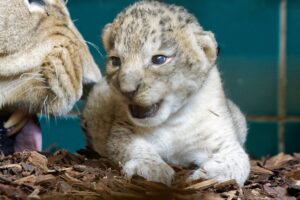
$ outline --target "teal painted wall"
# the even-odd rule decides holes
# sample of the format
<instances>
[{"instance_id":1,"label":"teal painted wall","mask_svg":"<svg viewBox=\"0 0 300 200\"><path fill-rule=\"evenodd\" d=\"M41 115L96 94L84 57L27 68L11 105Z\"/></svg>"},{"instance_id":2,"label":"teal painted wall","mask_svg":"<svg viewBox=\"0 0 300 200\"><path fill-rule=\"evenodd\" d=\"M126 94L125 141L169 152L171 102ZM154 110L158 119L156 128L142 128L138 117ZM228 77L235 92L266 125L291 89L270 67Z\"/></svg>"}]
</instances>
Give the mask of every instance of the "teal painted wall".
<instances>
[{"instance_id":1,"label":"teal painted wall","mask_svg":"<svg viewBox=\"0 0 300 200\"><path fill-rule=\"evenodd\" d=\"M166 2L182 5L195 14L204 28L214 32L221 48L221 53L218 60L219 66L223 79L226 92L247 115L278 115L278 80L279 34L280 0L191 0L187 1L179 0L166 0ZM113 20L122 9L135 1L129 0L69 0L68 6L75 24L82 33L85 39L99 47L100 54L94 47L90 46L92 52L103 73L106 54L100 42L101 31L105 25ZM300 18L300 1L294 0L288 0L288 71L287 110L290 115L300 115L300 86L298 78L300 74L300 28L299 24ZM55 143L60 147L74 151L84 146L85 142L80 129L79 120L75 118L53 119L47 120L42 117L41 122L44 133L44 149ZM264 155L271 155L278 152L278 122L261 122L249 121L249 135L247 145L248 152L257 157ZM287 152L300 151L300 144L294 141L300 140L300 123L287 123L286 144Z\"/></svg>"}]
</instances>

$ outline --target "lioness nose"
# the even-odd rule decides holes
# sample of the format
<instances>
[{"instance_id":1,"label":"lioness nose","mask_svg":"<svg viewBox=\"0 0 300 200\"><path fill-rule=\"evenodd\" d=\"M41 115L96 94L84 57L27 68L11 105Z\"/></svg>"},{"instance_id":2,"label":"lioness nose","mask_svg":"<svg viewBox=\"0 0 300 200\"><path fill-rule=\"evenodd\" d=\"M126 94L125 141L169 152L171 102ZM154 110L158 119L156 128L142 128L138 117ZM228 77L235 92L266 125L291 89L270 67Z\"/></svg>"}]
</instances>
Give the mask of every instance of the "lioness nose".
<instances>
[{"instance_id":1,"label":"lioness nose","mask_svg":"<svg viewBox=\"0 0 300 200\"><path fill-rule=\"evenodd\" d=\"M92 89L93 87L96 83L95 82L91 82L89 83L83 84L83 93L81 98L82 100L86 100L88 96L88 95Z\"/></svg>"}]
</instances>

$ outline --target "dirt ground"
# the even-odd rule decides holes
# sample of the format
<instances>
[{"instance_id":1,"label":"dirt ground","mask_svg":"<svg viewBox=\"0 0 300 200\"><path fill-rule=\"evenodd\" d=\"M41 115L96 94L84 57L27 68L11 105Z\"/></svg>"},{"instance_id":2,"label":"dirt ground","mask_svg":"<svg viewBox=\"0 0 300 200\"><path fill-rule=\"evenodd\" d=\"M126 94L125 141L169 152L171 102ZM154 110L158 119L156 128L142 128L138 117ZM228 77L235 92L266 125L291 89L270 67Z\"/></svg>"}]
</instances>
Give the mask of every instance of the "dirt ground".
<instances>
[{"instance_id":1,"label":"dirt ground","mask_svg":"<svg viewBox=\"0 0 300 200\"><path fill-rule=\"evenodd\" d=\"M107 159L99 157L95 153L85 150L80 151L78 154L72 154L64 150L60 150L53 154L49 155L32 152L15 153L14 155L8 156L0 155L0 199L45 199L54 200L66 199L79 200L104 199L190 199L215 200L224 199L230 200L245 199L253 200L276 199L293 200L300 199L300 154L288 155L280 154L272 158L260 160L251 160L252 167L250 176L244 187L239 188L234 180L218 184L213 180L200 180L188 183L184 180L191 174L192 170L174 166L176 175L171 188L162 184L146 181L140 177L135 177L131 180L127 180L121 175L119 166L112 165Z\"/></svg>"}]
</instances>

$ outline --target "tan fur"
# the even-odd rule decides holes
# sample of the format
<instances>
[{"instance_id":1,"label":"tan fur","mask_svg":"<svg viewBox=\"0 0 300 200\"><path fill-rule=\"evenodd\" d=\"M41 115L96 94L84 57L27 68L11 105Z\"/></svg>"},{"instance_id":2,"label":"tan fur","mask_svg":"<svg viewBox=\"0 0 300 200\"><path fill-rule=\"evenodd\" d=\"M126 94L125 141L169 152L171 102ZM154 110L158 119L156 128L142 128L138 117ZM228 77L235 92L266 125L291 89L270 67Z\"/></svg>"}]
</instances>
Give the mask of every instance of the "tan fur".
<instances>
[{"instance_id":1,"label":"tan fur","mask_svg":"<svg viewBox=\"0 0 300 200\"><path fill-rule=\"evenodd\" d=\"M60 0L45 0L45 5L31 4L26 0L0 0L0 110L9 107L21 109L27 112L60 115L67 113L73 106L76 101L82 97L83 85L97 82L101 77L100 71L94 61L85 42L73 23L65 6L64 1Z\"/></svg>"},{"instance_id":2,"label":"tan fur","mask_svg":"<svg viewBox=\"0 0 300 200\"><path fill-rule=\"evenodd\" d=\"M204 31L195 18L182 7L151 1L141 1L124 10L111 24L107 25L103 33L103 41L110 58L106 65L107 77L97 84L90 94L83 115L83 125L86 130L90 145L98 152L111 158L114 162L122 164L124 174L130 178L135 173L149 180L171 184L174 171L167 163L188 166L194 163L199 168L190 176L191 181L200 178L214 178L220 181L235 179L242 186L249 173L250 166L248 157L243 148L247 133L245 118L236 105L226 98L223 89L220 76L215 62L217 57L217 43L212 32ZM156 64L152 61L154 55L167 55L166 63ZM116 57L120 58L120 62L114 62Z\"/></svg>"}]
</instances>

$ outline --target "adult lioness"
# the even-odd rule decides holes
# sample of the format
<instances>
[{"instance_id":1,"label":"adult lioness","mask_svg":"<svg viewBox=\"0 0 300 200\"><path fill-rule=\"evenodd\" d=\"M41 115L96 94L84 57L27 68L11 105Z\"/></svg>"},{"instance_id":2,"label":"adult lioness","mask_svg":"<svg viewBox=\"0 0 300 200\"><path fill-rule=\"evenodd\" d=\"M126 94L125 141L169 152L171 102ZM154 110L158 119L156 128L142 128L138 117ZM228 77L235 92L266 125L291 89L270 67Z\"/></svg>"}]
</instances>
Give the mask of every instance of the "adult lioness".
<instances>
[{"instance_id":1,"label":"adult lioness","mask_svg":"<svg viewBox=\"0 0 300 200\"><path fill-rule=\"evenodd\" d=\"M82 37L74 25L71 19L63 0L1 0L0 3L0 137L0 150L6 153L10 153L15 150L30 149L40 149L40 131L35 118L35 113L40 113L50 115L62 115L68 112L82 95L83 86L97 82L101 77L100 72L91 55ZM20 132L16 137L10 135Z\"/></svg>"}]
</instances>

